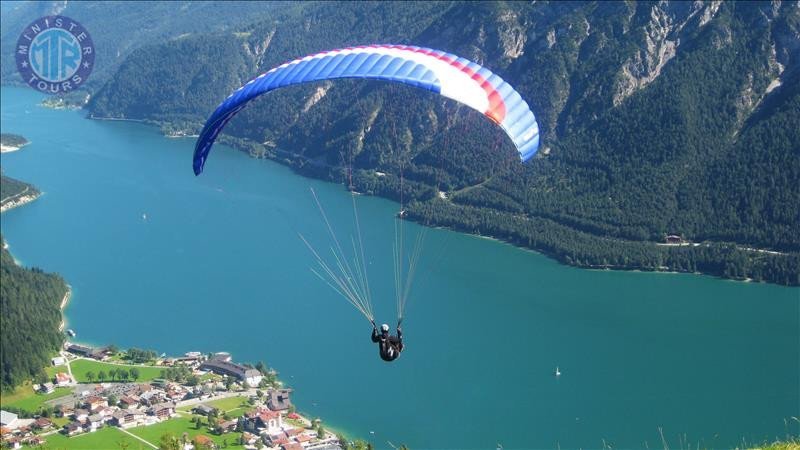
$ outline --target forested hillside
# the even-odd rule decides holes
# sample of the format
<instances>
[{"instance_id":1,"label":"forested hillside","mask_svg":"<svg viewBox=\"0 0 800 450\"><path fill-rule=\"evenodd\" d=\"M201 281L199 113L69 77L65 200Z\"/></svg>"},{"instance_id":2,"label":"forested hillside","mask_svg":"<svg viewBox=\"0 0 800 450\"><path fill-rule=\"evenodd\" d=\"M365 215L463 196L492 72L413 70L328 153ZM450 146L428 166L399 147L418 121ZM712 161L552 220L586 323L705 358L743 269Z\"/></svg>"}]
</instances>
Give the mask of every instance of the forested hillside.
<instances>
[{"instance_id":1,"label":"forested hillside","mask_svg":"<svg viewBox=\"0 0 800 450\"><path fill-rule=\"evenodd\" d=\"M31 185L20 181L0 174L0 199L2 204L9 199L32 190L34 193L39 192Z\"/></svg>"},{"instance_id":2,"label":"forested hillside","mask_svg":"<svg viewBox=\"0 0 800 450\"><path fill-rule=\"evenodd\" d=\"M19 148L29 143L23 136L9 133L0 133L0 143L4 146L15 147Z\"/></svg>"},{"instance_id":3,"label":"forested hillside","mask_svg":"<svg viewBox=\"0 0 800 450\"><path fill-rule=\"evenodd\" d=\"M151 45L183 36L219 32L275 16L277 10L302 10L303 5L280 1L268 2L233 1L229 2L193 2L189 1L159 2L126 1L104 2L69 2L60 1L14 2L3 2L0 17L0 43L1 78L4 85L22 83L14 61L14 47L23 28L41 16L54 15L64 15L80 22L91 34L97 55L95 68L88 81L88 89L100 87L132 51L145 45Z\"/></svg>"},{"instance_id":4,"label":"forested hillside","mask_svg":"<svg viewBox=\"0 0 800 450\"><path fill-rule=\"evenodd\" d=\"M0 255L0 304L2 312L0 316L0 389L7 391L26 380L39 375L49 363L49 358L59 350L64 338L59 329L61 318L60 304L67 291L67 287L63 279L56 275L45 273L37 268L24 268L17 265L4 245Z\"/></svg>"},{"instance_id":5,"label":"forested hillside","mask_svg":"<svg viewBox=\"0 0 800 450\"><path fill-rule=\"evenodd\" d=\"M288 88L255 101L229 124L227 141L257 156L274 157L307 174L344 181L347 165L356 168L356 189L398 199L400 166L412 217L424 222L497 237L546 252L564 262L581 266L691 271L793 284L800 284L800 72L800 6L795 2L665 2L307 3L302 10L279 9L282 16L228 32L182 38L134 51L88 105L92 115L145 119L161 123L166 130L196 132L212 109L241 83L283 61L330 48L376 42L406 43L437 48L483 63L517 88L537 115L544 140L538 158L523 166L515 158L502 132L477 113L426 92L386 83L345 80ZM661 246L666 235L678 235L693 245ZM447 200L439 200L436 190L447 192ZM375 177L376 169L390 176Z\"/></svg>"}]
</instances>

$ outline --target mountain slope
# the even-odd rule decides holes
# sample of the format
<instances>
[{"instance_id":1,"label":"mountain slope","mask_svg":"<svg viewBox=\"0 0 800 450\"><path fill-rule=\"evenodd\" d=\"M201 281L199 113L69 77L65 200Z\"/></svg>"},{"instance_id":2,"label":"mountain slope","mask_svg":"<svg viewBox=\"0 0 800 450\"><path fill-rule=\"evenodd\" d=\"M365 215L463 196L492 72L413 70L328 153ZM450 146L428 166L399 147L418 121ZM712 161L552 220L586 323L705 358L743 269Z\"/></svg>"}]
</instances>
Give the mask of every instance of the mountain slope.
<instances>
[{"instance_id":1,"label":"mountain slope","mask_svg":"<svg viewBox=\"0 0 800 450\"><path fill-rule=\"evenodd\" d=\"M67 287L63 279L56 275L45 273L37 268L24 268L17 265L4 245L0 252L0 272L2 279L0 286L0 372L0 388L5 392L25 381L42 373L42 368L49 364L49 358L60 349L65 336L58 330L61 319L60 303L67 291Z\"/></svg>"},{"instance_id":2,"label":"mountain slope","mask_svg":"<svg viewBox=\"0 0 800 450\"><path fill-rule=\"evenodd\" d=\"M276 10L303 9L302 4L296 5L281 1L260 3L245 1L219 2L151 2L129 1L107 2L71 2L63 0L34 2L4 1L0 23L0 60L1 64L0 77L3 84L17 84L22 82L17 72L13 49L23 28L41 16L52 15L65 15L80 22L90 32L97 53L96 66L88 82L88 89L100 87L132 51L143 46L157 44L169 39L196 34L202 35L211 32L218 32L276 16Z\"/></svg>"},{"instance_id":3,"label":"mountain slope","mask_svg":"<svg viewBox=\"0 0 800 450\"><path fill-rule=\"evenodd\" d=\"M304 9L231 32L188 38L137 50L88 106L93 115L148 119L196 130L221 99L243 80L286 60L315 51L368 42L398 42L440 48L485 64L517 88L538 115L543 135L541 154L528 165L517 164L503 135L479 114L437 96L404 86L349 80L290 87L253 102L226 127L230 141L258 156L275 156L304 172L343 181L349 165L357 169L354 181L359 189L395 198L399 197L398 167L404 166L404 186L413 218L495 236L547 252L565 262L584 266L700 271L738 278L752 277L790 284L800 283L800 164L797 78L800 47L800 8L796 2L665 2L653 3L586 2L486 3L308 3ZM680 247L656 246L669 233L703 245ZM436 200L436 189L449 192L447 203ZM374 170L390 173L387 177L374 177Z\"/></svg>"}]
</instances>

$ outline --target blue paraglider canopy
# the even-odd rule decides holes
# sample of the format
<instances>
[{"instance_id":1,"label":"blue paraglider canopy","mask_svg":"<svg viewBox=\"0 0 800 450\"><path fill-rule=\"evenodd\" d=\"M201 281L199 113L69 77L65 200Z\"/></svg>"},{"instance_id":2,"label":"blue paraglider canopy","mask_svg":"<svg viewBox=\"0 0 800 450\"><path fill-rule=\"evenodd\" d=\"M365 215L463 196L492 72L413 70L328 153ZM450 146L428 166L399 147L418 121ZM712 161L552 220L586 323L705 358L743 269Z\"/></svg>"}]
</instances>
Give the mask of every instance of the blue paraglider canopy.
<instances>
[{"instance_id":1,"label":"blue paraglider canopy","mask_svg":"<svg viewBox=\"0 0 800 450\"><path fill-rule=\"evenodd\" d=\"M194 172L198 175L202 172L209 153L217 136L234 115L251 100L261 95L281 87L314 81L341 78L358 78L377 79L407 84L431 91L464 104L482 113L501 126L514 144L522 161L528 161L539 148L539 128L534 115L525 101L510 85L489 70L473 62L442 51L412 46L398 45L373 45L334 50L311 55L285 63L258 76L239 88L220 104L208 119L196 143L193 161Z\"/></svg>"}]
</instances>

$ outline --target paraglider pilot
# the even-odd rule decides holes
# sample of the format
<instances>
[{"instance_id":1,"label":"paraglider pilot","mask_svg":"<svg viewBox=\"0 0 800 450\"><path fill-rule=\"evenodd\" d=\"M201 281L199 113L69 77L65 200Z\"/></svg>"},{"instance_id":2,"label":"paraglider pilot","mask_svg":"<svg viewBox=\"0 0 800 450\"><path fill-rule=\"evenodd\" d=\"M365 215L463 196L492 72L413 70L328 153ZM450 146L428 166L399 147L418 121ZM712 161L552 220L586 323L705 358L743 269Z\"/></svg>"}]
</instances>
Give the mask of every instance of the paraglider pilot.
<instances>
[{"instance_id":1,"label":"paraglider pilot","mask_svg":"<svg viewBox=\"0 0 800 450\"><path fill-rule=\"evenodd\" d=\"M402 341L402 330L399 322L398 324L397 329L397 336L389 335L389 325L385 324L381 325L381 331L379 332L374 322L372 322L373 328L371 338L372 342L378 343L380 356L384 361L391 362L398 358L404 347Z\"/></svg>"}]
</instances>

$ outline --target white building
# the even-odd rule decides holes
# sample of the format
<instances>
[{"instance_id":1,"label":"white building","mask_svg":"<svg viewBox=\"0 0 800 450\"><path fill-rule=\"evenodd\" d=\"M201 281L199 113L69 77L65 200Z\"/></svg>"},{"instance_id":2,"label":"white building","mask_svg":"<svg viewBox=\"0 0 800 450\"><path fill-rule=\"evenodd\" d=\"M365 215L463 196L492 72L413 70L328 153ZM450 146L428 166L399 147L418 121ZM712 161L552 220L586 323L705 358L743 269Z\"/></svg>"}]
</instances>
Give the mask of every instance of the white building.
<instances>
[{"instance_id":1,"label":"white building","mask_svg":"<svg viewBox=\"0 0 800 450\"><path fill-rule=\"evenodd\" d=\"M52 365L55 366L59 366L64 365L66 364L66 360L64 357L60 356L59 356L51 359Z\"/></svg>"},{"instance_id":2,"label":"white building","mask_svg":"<svg viewBox=\"0 0 800 450\"><path fill-rule=\"evenodd\" d=\"M13 430L17 429L20 425L20 423L17 414L2 410L0 413L0 426Z\"/></svg>"}]
</instances>

